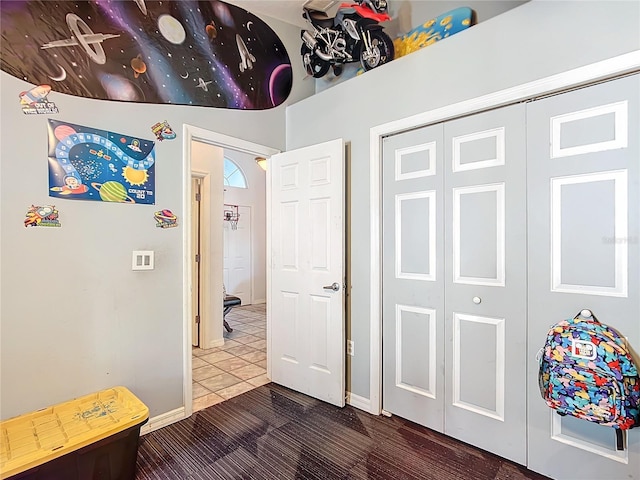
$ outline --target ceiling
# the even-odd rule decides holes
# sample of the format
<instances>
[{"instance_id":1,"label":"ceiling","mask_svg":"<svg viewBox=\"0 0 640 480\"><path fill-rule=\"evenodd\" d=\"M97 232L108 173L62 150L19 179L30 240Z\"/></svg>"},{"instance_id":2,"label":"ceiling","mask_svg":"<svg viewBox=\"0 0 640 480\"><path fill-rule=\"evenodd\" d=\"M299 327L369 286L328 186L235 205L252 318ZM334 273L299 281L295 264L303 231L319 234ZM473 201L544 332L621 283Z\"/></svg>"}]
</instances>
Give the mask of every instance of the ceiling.
<instances>
[{"instance_id":1,"label":"ceiling","mask_svg":"<svg viewBox=\"0 0 640 480\"><path fill-rule=\"evenodd\" d=\"M238 6L251 13L258 15L264 15L301 27L305 27L305 22L302 16L303 9L303 5L310 0L226 0L230 3ZM312 0L317 4L316 8L324 10L340 3L340 0Z\"/></svg>"}]
</instances>

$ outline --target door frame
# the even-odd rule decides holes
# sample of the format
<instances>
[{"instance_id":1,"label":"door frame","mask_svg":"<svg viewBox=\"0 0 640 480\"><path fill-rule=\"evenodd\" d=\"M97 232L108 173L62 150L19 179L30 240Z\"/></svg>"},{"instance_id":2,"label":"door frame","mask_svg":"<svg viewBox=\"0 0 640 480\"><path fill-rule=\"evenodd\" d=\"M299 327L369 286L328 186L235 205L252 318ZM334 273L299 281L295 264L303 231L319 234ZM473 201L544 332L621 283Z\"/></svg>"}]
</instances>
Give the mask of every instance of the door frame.
<instances>
[{"instance_id":1,"label":"door frame","mask_svg":"<svg viewBox=\"0 0 640 480\"><path fill-rule=\"evenodd\" d=\"M183 164L182 181L183 195L182 199L183 239L182 257L183 261L183 365L183 390L184 418L188 418L193 412L192 371L192 324L191 320L192 312L192 258L193 254L191 246L192 236L191 214L190 216L192 190L191 185L192 172L191 167L191 142L195 141L211 145L219 148L239 151L258 156L268 157L280 152L280 150L188 124L183 124ZM212 275L218 274L222 276L222 266L218 272L208 272ZM267 315L267 329L269 326L269 319Z\"/></svg>"},{"instance_id":2,"label":"door frame","mask_svg":"<svg viewBox=\"0 0 640 480\"><path fill-rule=\"evenodd\" d=\"M382 271L381 229L382 219L381 196L381 176L382 142L384 137L404 131L487 110L525 101L611 79L640 70L640 51L636 51L622 55L496 92L376 126L370 129L370 269L371 274L370 291L370 391L368 412L377 415L382 413Z\"/></svg>"},{"instance_id":3,"label":"door frame","mask_svg":"<svg viewBox=\"0 0 640 480\"><path fill-rule=\"evenodd\" d=\"M198 346L202 345L202 338L205 337L206 325L202 322L202 318L210 318L209 302L203 302L202 293L209 291L210 272L206 263L202 261L202 251L210 251L210 235L202 233L208 232L210 219L209 205L203 201L204 197L208 200L211 180L210 182L210 173L197 170L191 170L191 183L195 179L200 179L200 191L201 197L199 201L200 205L199 219L200 225L199 231L200 243L200 270L198 279L198 283L200 308L200 315L201 319L198 337ZM192 347L193 345L193 283L192 286L192 314L190 318L192 319ZM193 251L190 258L192 263L194 262ZM190 208L190 222L192 218L192 213ZM195 232L191 231L192 237ZM193 223L191 227L193 230Z\"/></svg>"}]
</instances>

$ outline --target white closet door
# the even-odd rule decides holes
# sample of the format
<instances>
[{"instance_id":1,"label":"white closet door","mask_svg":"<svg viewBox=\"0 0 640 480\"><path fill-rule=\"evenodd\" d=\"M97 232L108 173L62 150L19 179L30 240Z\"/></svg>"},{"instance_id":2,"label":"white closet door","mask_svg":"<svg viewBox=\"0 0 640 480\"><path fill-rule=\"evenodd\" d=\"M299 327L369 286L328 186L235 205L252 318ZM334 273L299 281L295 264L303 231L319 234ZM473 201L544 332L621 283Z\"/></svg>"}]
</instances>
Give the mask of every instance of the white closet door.
<instances>
[{"instance_id":1,"label":"white closet door","mask_svg":"<svg viewBox=\"0 0 640 480\"><path fill-rule=\"evenodd\" d=\"M524 105L515 105L444 123L445 165L445 371L446 385L445 430L446 434L521 464L526 464L526 185Z\"/></svg>"},{"instance_id":2,"label":"white closet door","mask_svg":"<svg viewBox=\"0 0 640 480\"><path fill-rule=\"evenodd\" d=\"M384 140L383 165L383 409L520 463L526 463L526 226L524 106L513 106L392 136Z\"/></svg>"},{"instance_id":3,"label":"white closet door","mask_svg":"<svg viewBox=\"0 0 640 480\"><path fill-rule=\"evenodd\" d=\"M389 137L384 140L383 153L383 324L383 405L386 410L441 432L444 427L444 298L443 219L443 128L440 124Z\"/></svg>"},{"instance_id":4,"label":"white closet door","mask_svg":"<svg viewBox=\"0 0 640 480\"><path fill-rule=\"evenodd\" d=\"M618 329L636 350L640 350L640 194L639 106L640 76L634 75L534 102L527 109L528 140L529 324L528 378L529 468L555 478L606 479L640 479L640 428L628 431L626 451L616 451L614 429L566 416L561 417L548 408L541 398L537 384L538 365L535 359L536 351L543 346L548 328L557 321L574 316L580 309L591 309L600 321Z\"/></svg>"}]
</instances>

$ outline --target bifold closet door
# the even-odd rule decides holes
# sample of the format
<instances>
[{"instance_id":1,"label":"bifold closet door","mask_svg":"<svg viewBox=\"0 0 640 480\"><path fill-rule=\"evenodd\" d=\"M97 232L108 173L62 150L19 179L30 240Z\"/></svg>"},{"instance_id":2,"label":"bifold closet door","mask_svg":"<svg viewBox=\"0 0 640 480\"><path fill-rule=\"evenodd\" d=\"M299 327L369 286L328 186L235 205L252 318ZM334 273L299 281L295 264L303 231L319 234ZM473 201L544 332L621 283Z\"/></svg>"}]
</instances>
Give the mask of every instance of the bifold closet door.
<instances>
[{"instance_id":1,"label":"bifold closet door","mask_svg":"<svg viewBox=\"0 0 640 480\"><path fill-rule=\"evenodd\" d=\"M383 139L383 409L520 463L526 463L526 225L524 105L518 105L418 129Z\"/></svg>"},{"instance_id":2,"label":"bifold closet door","mask_svg":"<svg viewBox=\"0 0 640 480\"><path fill-rule=\"evenodd\" d=\"M445 391L445 433L451 436L521 464L526 464L526 178L525 107L521 103L444 123L445 167Z\"/></svg>"},{"instance_id":3,"label":"bifold closet door","mask_svg":"<svg viewBox=\"0 0 640 480\"><path fill-rule=\"evenodd\" d=\"M541 398L537 383L538 365L534 355L543 346L548 329L556 322L573 316L583 309L591 309L600 321L615 328L626 337L636 352L640 351L640 194L640 151L639 147L640 125L640 76L636 74L533 102L527 107L528 143L529 316L528 390L529 468L555 478L606 479L640 479L640 428L628 431L625 450L616 450L614 429L567 416L561 417L548 408Z\"/></svg>"},{"instance_id":4,"label":"bifold closet door","mask_svg":"<svg viewBox=\"0 0 640 480\"><path fill-rule=\"evenodd\" d=\"M382 232L383 256L382 260L383 282L382 306L383 310L383 408L392 413L438 431L443 431L444 411L444 262L442 257L443 243L443 164L442 124L422 128L385 138L383 143L382 190L383 207Z\"/></svg>"}]
</instances>

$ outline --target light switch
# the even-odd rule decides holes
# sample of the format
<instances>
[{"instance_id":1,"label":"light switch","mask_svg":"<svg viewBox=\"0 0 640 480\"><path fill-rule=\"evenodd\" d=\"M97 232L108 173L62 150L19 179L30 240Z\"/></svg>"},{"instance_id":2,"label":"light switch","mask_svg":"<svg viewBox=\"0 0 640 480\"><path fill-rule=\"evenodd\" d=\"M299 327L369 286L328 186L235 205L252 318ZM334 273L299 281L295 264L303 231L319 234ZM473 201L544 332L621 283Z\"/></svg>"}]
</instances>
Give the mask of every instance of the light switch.
<instances>
[{"instance_id":1,"label":"light switch","mask_svg":"<svg viewBox=\"0 0 640 480\"><path fill-rule=\"evenodd\" d=\"M133 251L132 264L132 270L154 270L154 251Z\"/></svg>"}]
</instances>

